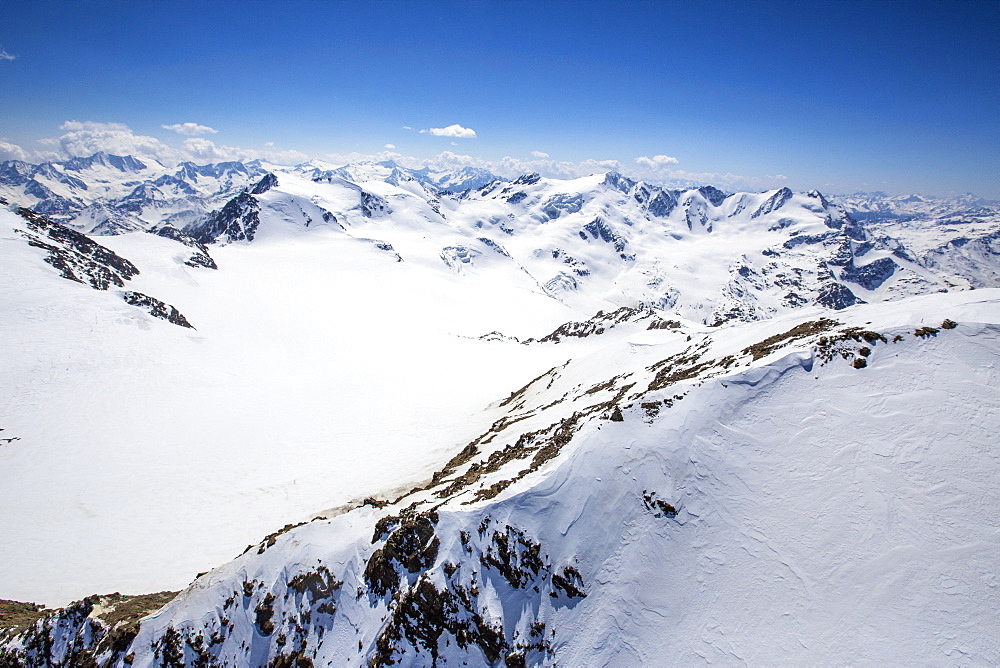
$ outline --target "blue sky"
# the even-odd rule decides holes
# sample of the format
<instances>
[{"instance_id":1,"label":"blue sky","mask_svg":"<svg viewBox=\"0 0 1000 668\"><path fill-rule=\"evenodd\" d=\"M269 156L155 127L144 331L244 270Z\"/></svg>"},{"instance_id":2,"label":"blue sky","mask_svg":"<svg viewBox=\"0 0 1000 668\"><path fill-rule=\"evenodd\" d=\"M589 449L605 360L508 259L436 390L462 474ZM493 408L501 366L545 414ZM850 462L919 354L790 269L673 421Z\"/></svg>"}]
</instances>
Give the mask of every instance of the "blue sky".
<instances>
[{"instance_id":1,"label":"blue sky","mask_svg":"<svg viewBox=\"0 0 1000 668\"><path fill-rule=\"evenodd\" d=\"M593 171L618 163L622 172L652 178L685 177L732 187L819 189L831 192L871 190L941 194L969 191L1000 200L1000 1L955 2L380 2L69 2L0 0L0 152L0 157L78 152L108 143L108 149L135 141L137 153L174 150L205 158L252 156L293 159L300 154L330 160L391 152L406 158L565 173ZM475 131L475 138L440 136L422 131L456 125ZM162 126L193 123L216 131L184 136Z\"/></svg>"}]
</instances>

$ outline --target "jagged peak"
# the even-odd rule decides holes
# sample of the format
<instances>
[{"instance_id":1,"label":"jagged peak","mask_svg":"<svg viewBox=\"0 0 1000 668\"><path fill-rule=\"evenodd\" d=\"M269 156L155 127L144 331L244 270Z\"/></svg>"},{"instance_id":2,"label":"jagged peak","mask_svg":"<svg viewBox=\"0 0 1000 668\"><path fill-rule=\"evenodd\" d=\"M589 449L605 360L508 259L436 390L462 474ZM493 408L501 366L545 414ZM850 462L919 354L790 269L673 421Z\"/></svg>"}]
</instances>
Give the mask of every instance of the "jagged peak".
<instances>
[{"instance_id":1,"label":"jagged peak","mask_svg":"<svg viewBox=\"0 0 1000 668\"><path fill-rule=\"evenodd\" d=\"M718 206L726 199L732 195L714 186L710 185L704 185L696 189L704 198L706 200L714 206Z\"/></svg>"},{"instance_id":2,"label":"jagged peak","mask_svg":"<svg viewBox=\"0 0 1000 668\"><path fill-rule=\"evenodd\" d=\"M530 172L521 175L511 183L514 185L533 185L539 182L542 178L540 174L536 172Z\"/></svg>"},{"instance_id":3,"label":"jagged peak","mask_svg":"<svg viewBox=\"0 0 1000 668\"><path fill-rule=\"evenodd\" d=\"M251 195L259 195L264 193L278 185L278 180L275 174L271 172L269 172L249 190Z\"/></svg>"},{"instance_id":4,"label":"jagged peak","mask_svg":"<svg viewBox=\"0 0 1000 668\"><path fill-rule=\"evenodd\" d=\"M625 194L627 194L636 186L637 182L629 178L622 175L616 171L609 171L605 176L603 184L609 187L617 190Z\"/></svg>"},{"instance_id":5,"label":"jagged peak","mask_svg":"<svg viewBox=\"0 0 1000 668\"><path fill-rule=\"evenodd\" d=\"M90 156L84 157L74 157L59 164L65 169L79 171L99 165L113 168L123 172L141 171L147 168L147 164L130 155L121 156L107 153L103 151L98 151Z\"/></svg>"}]
</instances>

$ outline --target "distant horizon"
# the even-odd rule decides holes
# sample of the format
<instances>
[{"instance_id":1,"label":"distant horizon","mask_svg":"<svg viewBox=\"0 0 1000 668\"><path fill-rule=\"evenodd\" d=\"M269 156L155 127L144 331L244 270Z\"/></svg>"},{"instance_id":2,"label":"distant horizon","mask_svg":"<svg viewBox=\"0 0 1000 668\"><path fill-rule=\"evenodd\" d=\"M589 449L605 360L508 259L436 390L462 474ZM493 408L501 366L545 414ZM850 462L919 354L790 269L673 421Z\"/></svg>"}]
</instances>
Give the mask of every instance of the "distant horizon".
<instances>
[{"instance_id":1,"label":"distant horizon","mask_svg":"<svg viewBox=\"0 0 1000 668\"><path fill-rule=\"evenodd\" d=\"M834 193L873 192L943 196L967 193L1000 201L1000 89L998 85L1000 3L990 0L887 2L761 1L573 3L400 2L353 3L236 1L230 3L13 0L4 3L5 22L0 27L0 85L7 94L0 129L0 160L21 159L35 163L106 152L204 163L258 158L286 165L314 159L337 163L392 159L406 166L480 167L502 176L532 171L559 179L612 170L648 181L705 183L732 190L763 190L784 187Z\"/></svg>"},{"instance_id":2,"label":"distant horizon","mask_svg":"<svg viewBox=\"0 0 1000 668\"><path fill-rule=\"evenodd\" d=\"M206 161L192 157L178 161L166 161L147 155L118 154L101 149L92 153L63 157L56 157L38 162L13 158L0 160L0 164L15 161L36 165L48 163L59 164L78 159L88 159L102 153L111 157L132 157L144 163L154 162L169 170L188 161L197 167L232 162L246 164L257 163L285 168L292 168L310 164L317 166L321 165L334 169L363 164L390 164L412 171L430 170L435 171L456 171L466 168L490 170L486 167L468 166L440 167L422 163L411 167L394 159L375 156L359 156L357 160L345 162L331 162L325 159L309 158L301 162L284 163L271 161L263 157ZM537 173L544 178L563 180L582 178L610 173L616 173L632 180L673 189L694 189L702 187L720 187L717 183L689 181L638 178L623 167L619 169L609 167L603 170L575 175L552 176L534 171L523 171L504 174L489 172L494 176L509 181L521 175ZM794 192L807 192L815 190L825 195L836 196L877 195L885 197L925 197L935 199L969 196L994 204L1000 204L1000 200L993 200L968 191L937 194L932 193L908 192L893 194L878 190L865 190L842 192L812 188L801 190L782 185L769 188L745 188L743 192L765 192L787 187ZM397 156L407 160L417 162L416 158ZM730 192L741 192L730 188Z\"/></svg>"}]
</instances>

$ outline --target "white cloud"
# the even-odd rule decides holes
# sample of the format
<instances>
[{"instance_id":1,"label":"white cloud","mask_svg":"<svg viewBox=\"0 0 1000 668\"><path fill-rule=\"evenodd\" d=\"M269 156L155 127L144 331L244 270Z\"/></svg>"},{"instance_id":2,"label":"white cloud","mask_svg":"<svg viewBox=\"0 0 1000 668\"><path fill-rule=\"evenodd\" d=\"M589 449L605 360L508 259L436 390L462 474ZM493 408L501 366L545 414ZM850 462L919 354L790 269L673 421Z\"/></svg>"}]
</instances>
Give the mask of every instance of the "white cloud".
<instances>
[{"instance_id":1,"label":"white cloud","mask_svg":"<svg viewBox=\"0 0 1000 668\"><path fill-rule=\"evenodd\" d=\"M11 160L15 160L28 161L31 157L28 152L18 145L9 142L4 138L0 138L0 161Z\"/></svg>"},{"instance_id":2,"label":"white cloud","mask_svg":"<svg viewBox=\"0 0 1000 668\"><path fill-rule=\"evenodd\" d=\"M476 167L486 169L499 176L514 177L527 172L537 172L543 176L557 178L576 178L609 171L621 169L621 164L615 160L604 160L590 159L579 162L555 161L548 159L536 159L528 160L507 156L498 161L491 161L449 151L444 151L438 155L428 159L398 157L396 161L405 166L414 168L429 167L435 170L455 169L465 167Z\"/></svg>"},{"instance_id":3,"label":"white cloud","mask_svg":"<svg viewBox=\"0 0 1000 668\"><path fill-rule=\"evenodd\" d=\"M338 167L352 163L373 161L377 162L391 160L396 161L400 164L406 167L421 167L423 162L418 159L404 156L396 152L387 150L372 154L365 154L354 152L344 154L338 153L330 153L322 155L322 160L333 166Z\"/></svg>"},{"instance_id":4,"label":"white cloud","mask_svg":"<svg viewBox=\"0 0 1000 668\"><path fill-rule=\"evenodd\" d=\"M477 133L472 129L466 128L458 124L454 124L449 126L441 128L431 128L427 130L420 130L421 134L427 132L435 136L440 136L458 138L477 138Z\"/></svg>"},{"instance_id":5,"label":"white cloud","mask_svg":"<svg viewBox=\"0 0 1000 668\"><path fill-rule=\"evenodd\" d=\"M148 157L166 163L174 163L188 158L183 152L168 145L153 137L134 134L128 126L120 123L106 123L69 120L59 127L67 132L59 137L40 140L43 145L56 147L61 157L88 156L100 151L116 155L132 155L138 157Z\"/></svg>"},{"instance_id":6,"label":"white cloud","mask_svg":"<svg viewBox=\"0 0 1000 668\"><path fill-rule=\"evenodd\" d=\"M678 159L674 157L660 154L652 157L642 156L635 158L635 162L651 168L661 167L670 164L678 164Z\"/></svg>"},{"instance_id":7,"label":"white cloud","mask_svg":"<svg viewBox=\"0 0 1000 668\"><path fill-rule=\"evenodd\" d=\"M105 132L131 132L127 125L119 123L107 122L101 122L69 120L60 125L60 129L68 131L82 131Z\"/></svg>"},{"instance_id":8,"label":"white cloud","mask_svg":"<svg viewBox=\"0 0 1000 668\"><path fill-rule=\"evenodd\" d=\"M210 162L220 160L227 160L232 157L225 151L216 146L213 141L203 138L190 138L183 141L184 147L193 157Z\"/></svg>"},{"instance_id":9,"label":"white cloud","mask_svg":"<svg viewBox=\"0 0 1000 668\"><path fill-rule=\"evenodd\" d=\"M0 49L0 60L4 60L8 61L13 60L17 57L14 55L9 53L2 49Z\"/></svg>"},{"instance_id":10,"label":"white cloud","mask_svg":"<svg viewBox=\"0 0 1000 668\"><path fill-rule=\"evenodd\" d=\"M210 127L191 122L167 125L161 125L162 128L173 131L179 134L190 136L196 136L206 134L214 134L218 131Z\"/></svg>"},{"instance_id":11,"label":"white cloud","mask_svg":"<svg viewBox=\"0 0 1000 668\"><path fill-rule=\"evenodd\" d=\"M198 137L184 140L183 145L187 153L197 161L217 162L222 161L245 161L259 159L279 164L297 164L309 160L310 156L301 152L287 149L283 150L274 150L273 143L269 142L266 150L247 149L223 145L217 145L210 140Z\"/></svg>"},{"instance_id":12,"label":"white cloud","mask_svg":"<svg viewBox=\"0 0 1000 668\"><path fill-rule=\"evenodd\" d=\"M401 129L406 130L412 131L413 129L411 126L405 125L401 127L403 128Z\"/></svg>"},{"instance_id":13,"label":"white cloud","mask_svg":"<svg viewBox=\"0 0 1000 668\"><path fill-rule=\"evenodd\" d=\"M615 159L589 159L577 162L553 160L542 151L532 151L529 159L506 156L499 160L488 160L447 150L427 159L402 155L394 151L394 144L385 144L387 150L373 154L329 154L321 157L336 166L354 162L393 160L406 167L418 169L424 167L439 170L473 167L482 168L500 176L511 178L527 172L536 172L548 178L576 178L609 171L620 171L633 178L676 187L711 184L730 190L765 188L787 180L784 175L742 176L729 173L693 172L667 168L677 160L665 155L635 158L636 164L626 169ZM17 159L33 162L64 159L77 156L88 156L98 151L154 159L168 166L187 160L203 163L223 161L259 159L277 164L299 164L314 157L295 150L277 149L272 141L264 143L262 149L249 149L217 144L203 137L191 137L183 141L181 147L170 146L155 138L136 134L125 124L70 120L60 127L66 132L58 137L39 140L40 145L49 149L29 150L0 137L0 159Z\"/></svg>"},{"instance_id":14,"label":"white cloud","mask_svg":"<svg viewBox=\"0 0 1000 668\"><path fill-rule=\"evenodd\" d=\"M170 146L153 137L137 135L125 124L70 120L59 127L66 132L62 136L38 140L41 145L51 147L56 151L45 151L27 152L30 161L57 160L79 156L88 156L100 151L118 155L132 155L139 158L151 158L169 166L183 161L208 162L236 160L243 161L259 159L279 164L297 164L308 160L310 156L295 150L275 149L273 142L267 142L262 150L250 149L216 144L206 138L194 137L184 140L180 149ZM8 152L17 153L14 149L7 148ZM0 144L0 156L4 149Z\"/></svg>"}]
</instances>

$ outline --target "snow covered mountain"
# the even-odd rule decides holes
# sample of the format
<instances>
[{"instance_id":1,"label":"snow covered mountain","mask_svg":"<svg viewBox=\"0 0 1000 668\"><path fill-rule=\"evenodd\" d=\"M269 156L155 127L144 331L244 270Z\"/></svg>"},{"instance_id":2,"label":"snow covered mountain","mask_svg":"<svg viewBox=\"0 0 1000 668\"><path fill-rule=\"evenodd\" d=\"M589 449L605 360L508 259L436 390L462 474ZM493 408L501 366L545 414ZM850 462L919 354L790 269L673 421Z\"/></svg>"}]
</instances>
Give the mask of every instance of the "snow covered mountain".
<instances>
[{"instance_id":1,"label":"snow covered mountain","mask_svg":"<svg viewBox=\"0 0 1000 668\"><path fill-rule=\"evenodd\" d=\"M969 193L944 197L939 197L923 195L891 196L881 192L861 192L848 195L840 195L836 197L857 219L920 218L926 219L980 214L1000 208L1000 202L983 199Z\"/></svg>"},{"instance_id":2,"label":"snow covered mountain","mask_svg":"<svg viewBox=\"0 0 1000 668\"><path fill-rule=\"evenodd\" d=\"M626 305L665 309L707 324L768 318L812 303L834 308L950 289L998 285L997 238L1000 206L972 198L890 198L876 194L850 196L840 205L817 192L798 194L785 189L760 193L725 193L709 186L686 190L670 190L612 173L565 181L526 175L507 183L481 171L448 174L406 169L390 161L341 166L309 163L292 168L238 163L198 166L185 163L172 171L126 158L98 154L89 159L32 166L11 161L0 165L7 200L49 215L80 232L103 235L168 228L183 230L201 243L252 241L262 221L265 232L332 225L351 237L396 248L418 229L427 247L398 257L439 258L457 272L516 274L516 280L586 313ZM477 185L456 193L448 184Z\"/></svg>"},{"instance_id":3,"label":"snow covered mountain","mask_svg":"<svg viewBox=\"0 0 1000 668\"><path fill-rule=\"evenodd\" d=\"M853 215L876 200L831 199L817 192L726 193L712 187L672 190L611 173L565 181L525 175L508 182L477 172L445 174L381 163L281 167L261 163L166 167L99 154L67 163L0 164L0 302L4 345L0 368L0 464L9 476L0 491L0 596L70 606L55 610L1 601L0 663L131 665L611 665L724 663L998 663L996 490L1000 389L1000 212L990 203L953 202L902 215Z\"/></svg>"},{"instance_id":4,"label":"snow covered mountain","mask_svg":"<svg viewBox=\"0 0 1000 668\"><path fill-rule=\"evenodd\" d=\"M182 225L218 206L263 173L258 163L230 162L199 166L187 161L170 169L150 159L140 160L131 156L115 156L100 152L88 157L36 165L14 160L0 163L0 197L36 211L89 234L106 235L138 230L160 223Z\"/></svg>"}]
</instances>

